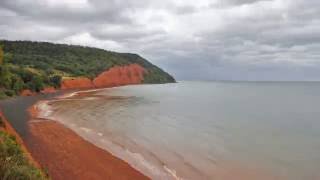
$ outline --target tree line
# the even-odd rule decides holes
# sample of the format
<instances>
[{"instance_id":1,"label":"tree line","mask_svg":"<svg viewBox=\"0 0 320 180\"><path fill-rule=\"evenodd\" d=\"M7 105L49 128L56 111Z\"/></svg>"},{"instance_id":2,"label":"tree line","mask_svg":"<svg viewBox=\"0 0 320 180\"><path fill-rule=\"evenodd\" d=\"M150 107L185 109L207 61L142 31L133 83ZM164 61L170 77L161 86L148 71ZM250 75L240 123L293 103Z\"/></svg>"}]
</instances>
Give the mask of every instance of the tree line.
<instances>
[{"instance_id":1,"label":"tree line","mask_svg":"<svg viewBox=\"0 0 320 180\"><path fill-rule=\"evenodd\" d=\"M24 89L28 89L35 92L39 92L48 86L59 88L60 86L62 76L53 74L48 74L45 72L40 70L22 66L18 65L12 63L12 54L4 52L2 46L0 46L0 99L17 95Z\"/></svg>"},{"instance_id":2,"label":"tree line","mask_svg":"<svg viewBox=\"0 0 320 180\"><path fill-rule=\"evenodd\" d=\"M147 60L136 54L126 53L119 53L96 48L61 44L56 44L44 42L18 41L14 41L0 40L1 49L0 52L0 97L11 96L17 95L24 89L29 89L35 92L41 91L44 87L48 86L59 87L63 77L77 77L82 76L92 79L102 72L112 67L127 65L135 63L140 65L146 69L148 73L144 74L144 83L162 83L175 82L173 77L158 67L147 61Z\"/></svg>"}]
</instances>

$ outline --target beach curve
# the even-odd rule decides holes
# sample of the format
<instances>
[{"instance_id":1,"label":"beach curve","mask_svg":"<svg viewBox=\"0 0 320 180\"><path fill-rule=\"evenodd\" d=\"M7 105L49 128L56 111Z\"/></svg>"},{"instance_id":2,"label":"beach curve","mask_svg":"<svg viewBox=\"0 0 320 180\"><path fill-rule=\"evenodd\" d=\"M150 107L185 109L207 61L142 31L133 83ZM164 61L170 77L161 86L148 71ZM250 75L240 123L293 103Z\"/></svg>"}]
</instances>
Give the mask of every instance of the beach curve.
<instances>
[{"instance_id":1,"label":"beach curve","mask_svg":"<svg viewBox=\"0 0 320 180\"><path fill-rule=\"evenodd\" d=\"M110 153L92 144L81 137L74 132L57 121L48 120L44 118L38 118L38 108L34 105L28 109L31 116L30 120L28 123L29 135L27 138L27 143L34 158L44 167L48 170L49 176L53 179L97 179L95 180L104 179L150 179L138 171L122 160L114 156Z\"/></svg>"}]
</instances>

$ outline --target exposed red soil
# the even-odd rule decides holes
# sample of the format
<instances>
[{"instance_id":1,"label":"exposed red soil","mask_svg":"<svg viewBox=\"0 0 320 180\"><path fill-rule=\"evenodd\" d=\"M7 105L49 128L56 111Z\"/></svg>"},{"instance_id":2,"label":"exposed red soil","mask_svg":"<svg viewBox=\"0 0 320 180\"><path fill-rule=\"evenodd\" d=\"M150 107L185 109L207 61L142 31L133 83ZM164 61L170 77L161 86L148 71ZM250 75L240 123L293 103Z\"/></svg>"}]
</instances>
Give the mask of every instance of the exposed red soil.
<instances>
[{"instance_id":1,"label":"exposed red soil","mask_svg":"<svg viewBox=\"0 0 320 180\"><path fill-rule=\"evenodd\" d=\"M116 86L134 84L138 84L142 83L143 79L143 75L148 72L143 68L143 67L137 64L129 64L131 65L123 66L116 66L104 72L99 75L93 80L91 80L88 78L81 77L77 78L67 79L63 80L61 85L61 89L76 89L93 88L112 87Z\"/></svg>"},{"instance_id":2,"label":"exposed red soil","mask_svg":"<svg viewBox=\"0 0 320 180\"><path fill-rule=\"evenodd\" d=\"M32 91L29 89L25 89L20 92L20 96L32 96L37 95L37 93ZM56 92L56 89L53 87L45 87L42 91L41 89L41 93L45 94L54 93Z\"/></svg>"},{"instance_id":3,"label":"exposed red soil","mask_svg":"<svg viewBox=\"0 0 320 180\"><path fill-rule=\"evenodd\" d=\"M46 87L40 92L46 94L51 93L55 93L56 91L57 90L53 87Z\"/></svg>"},{"instance_id":4,"label":"exposed red soil","mask_svg":"<svg viewBox=\"0 0 320 180\"><path fill-rule=\"evenodd\" d=\"M28 143L32 156L31 156L22 140L9 123L5 119L6 125L6 130L16 136L23 149L32 163L39 167L39 164L48 169L49 175L52 179L78 179L82 180L91 179L97 180L112 179L149 179L144 175L137 171L124 161L117 158L108 152L93 145L85 140L69 129L57 122L44 120L38 121L30 121L28 124L31 136L27 138ZM109 87L132 84L140 84L143 80L143 75L148 72L141 66L137 64L132 64L125 66L116 66L100 74L93 80L82 77L63 80L61 84L61 89L83 89ZM37 120L37 116L38 112L35 106L31 106L28 110L33 119L31 120ZM28 89L21 91L21 96L32 96L37 94ZM40 93L52 93L57 91L52 87L47 87ZM33 159L37 159L38 163Z\"/></svg>"},{"instance_id":5,"label":"exposed red soil","mask_svg":"<svg viewBox=\"0 0 320 180\"><path fill-rule=\"evenodd\" d=\"M26 89L25 89L21 91L20 96L31 96L36 95L36 93L31 91L32 90Z\"/></svg>"},{"instance_id":6,"label":"exposed red soil","mask_svg":"<svg viewBox=\"0 0 320 180\"><path fill-rule=\"evenodd\" d=\"M77 77L68 79L64 79L61 83L61 90L72 89L84 89L97 88L112 87L124 85L135 84L141 84L143 81L144 74L148 72L144 68L137 64L132 64L125 66L117 66L113 67L97 76L96 78L92 80L88 78L84 77ZM38 93L32 91L28 89L23 89L20 94L22 96L33 96ZM53 87L46 87L40 92L44 94L53 93L58 90Z\"/></svg>"},{"instance_id":7,"label":"exposed red soil","mask_svg":"<svg viewBox=\"0 0 320 180\"><path fill-rule=\"evenodd\" d=\"M94 86L92 82L89 78L81 77L77 77L79 78L66 79L62 81L61 85L61 89L74 89L93 88Z\"/></svg>"},{"instance_id":8,"label":"exposed red soil","mask_svg":"<svg viewBox=\"0 0 320 180\"><path fill-rule=\"evenodd\" d=\"M130 64L132 65L114 67L102 73L96 77L93 81L94 86L99 88L104 87L110 87L123 85L134 84L138 84L142 83L143 79L143 76L146 71L144 68L137 64Z\"/></svg>"},{"instance_id":9,"label":"exposed red soil","mask_svg":"<svg viewBox=\"0 0 320 180\"><path fill-rule=\"evenodd\" d=\"M61 124L55 121L37 119L38 111L37 106L31 106L28 111L33 119L28 124L30 134L27 139L28 149L18 134L6 119L0 110L0 114L5 124L5 129L1 129L15 136L30 162L37 167L42 167L48 170L49 177L55 180L75 179L80 180L85 180L89 179L96 180L115 179L124 180L139 179L150 179L133 168L123 160L117 158L108 152L90 143L79 136L71 130L65 127Z\"/></svg>"},{"instance_id":10,"label":"exposed red soil","mask_svg":"<svg viewBox=\"0 0 320 180\"><path fill-rule=\"evenodd\" d=\"M28 141L31 146L31 151L34 158L38 160L42 166L47 168L50 177L55 180L75 179L80 180L96 180L117 179L121 180L136 179L148 179L148 178L133 168L125 162L117 158L108 152L103 150L84 140L71 130L65 127L59 123L54 121L41 121L30 123L29 124L31 135Z\"/></svg>"}]
</instances>

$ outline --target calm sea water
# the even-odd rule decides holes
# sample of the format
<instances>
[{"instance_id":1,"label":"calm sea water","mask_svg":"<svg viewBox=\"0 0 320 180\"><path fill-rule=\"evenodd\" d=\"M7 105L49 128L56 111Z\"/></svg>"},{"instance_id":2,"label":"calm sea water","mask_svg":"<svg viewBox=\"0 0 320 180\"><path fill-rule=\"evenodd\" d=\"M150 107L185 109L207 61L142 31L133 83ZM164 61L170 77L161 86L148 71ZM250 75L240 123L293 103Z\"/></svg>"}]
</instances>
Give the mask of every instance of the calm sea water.
<instances>
[{"instance_id":1,"label":"calm sea water","mask_svg":"<svg viewBox=\"0 0 320 180\"><path fill-rule=\"evenodd\" d=\"M102 147L128 162L135 167L154 179L269 179L307 180L320 179L320 83L266 82L182 82L174 84L129 86L100 90L90 95L73 99L64 99L52 102L48 105L42 104L43 108L47 110L44 116L59 120L85 138L98 146Z\"/></svg>"}]
</instances>

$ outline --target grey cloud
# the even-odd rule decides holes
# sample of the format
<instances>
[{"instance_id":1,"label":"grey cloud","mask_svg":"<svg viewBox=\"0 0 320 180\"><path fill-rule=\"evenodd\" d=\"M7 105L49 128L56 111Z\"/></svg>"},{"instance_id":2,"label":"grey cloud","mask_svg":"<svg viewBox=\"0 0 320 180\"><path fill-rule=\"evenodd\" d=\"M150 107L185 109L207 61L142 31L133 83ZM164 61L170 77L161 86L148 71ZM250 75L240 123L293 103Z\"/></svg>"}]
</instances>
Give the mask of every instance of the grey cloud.
<instances>
[{"instance_id":1,"label":"grey cloud","mask_svg":"<svg viewBox=\"0 0 320 180\"><path fill-rule=\"evenodd\" d=\"M132 26L134 25L129 26L123 25L124 26L108 27L101 27L97 29L92 30L91 35L99 39L109 39L122 42L124 41L135 40L143 38L147 38L151 36L162 35L160 34L165 34L165 31L160 29L146 29L146 27L138 26Z\"/></svg>"},{"instance_id":2,"label":"grey cloud","mask_svg":"<svg viewBox=\"0 0 320 180\"><path fill-rule=\"evenodd\" d=\"M224 2L228 4L237 5L250 4L263 1L271 1L269 0L224 0Z\"/></svg>"},{"instance_id":3,"label":"grey cloud","mask_svg":"<svg viewBox=\"0 0 320 180\"><path fill-rule=\"evenodd\" d=\"M0 39L22 39L71 43L95 46L117 51L138 53L175 75L179 79L232 80L320 80L320 2L316 0L238 0L214 1L200 0L196 4L190 1L180 2L168 0L159 1L153 0L128 1L120 0L87 0L80 4L72 4L72 0L60 1L56 5L49 4L47 0L38 1L28 0L1 0L0 5Z\"/></svg>"},{"instance_id":4,"label":"grey cloud","mask_svg":"<svg viewBox=\"0 0 320 180\"><path fill-rule=\"evenodd\" d=\"M98 6L93 3L88 3L83 6L75 7L69 7L62 4L60 5L49 5L42 1L18 0L19 1L4 0L0 2L0 6L7 9L12 11L25 18L28 18L32 20L36 20L41 21L55 23L64 23L62 24L70 23L74 24L79 23L87 23L92 21L96 22L100 22L119 23L117 22L126 23L130 23L130 18L123 15L122 13L125 9L124 7L118 6L114 3L110 3L103 5Z\"/></svg>"},{"instance_id":5,"label":"grey cloud","mask_svg":"<svg viewBox=\"0 0 320 180\"><path fill-rule=\"evenodd\" d=\"M273 0L217 0L219 1L214 1L214 3L212 3L211 2L210 7L214 8L218 7L223 8L229 7L236 6L248 5L256 3L272 1Z\"/></svg>"},{"instance_id":6,"label":"grey cloud","mask_svg":"<svg viewBox=\"0 0 320 180\"><path fill-rule=\"evenodd\" d=\"M198 9L193 6L189 5L184 5L186 6L178 6L173 9L173 12L177 14L190 14L194 13L198 11Z\"/></svg>"}]
</instances>

